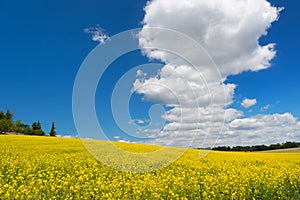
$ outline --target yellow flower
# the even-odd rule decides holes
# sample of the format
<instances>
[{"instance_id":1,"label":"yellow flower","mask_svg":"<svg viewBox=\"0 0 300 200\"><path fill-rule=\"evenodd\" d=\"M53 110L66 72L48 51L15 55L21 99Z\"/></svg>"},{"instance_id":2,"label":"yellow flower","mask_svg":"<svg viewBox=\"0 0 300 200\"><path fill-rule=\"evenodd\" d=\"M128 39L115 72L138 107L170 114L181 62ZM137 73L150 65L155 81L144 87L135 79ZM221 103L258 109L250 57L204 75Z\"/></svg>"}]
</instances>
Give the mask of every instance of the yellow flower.
<instances>
[{"instance_id":1,"label":"yellow flower","mask_svg":"<svg viewBox=\"0 0 300 200\"><path fill-rule=\"evenodd\" d=\"M300 153L248 153L216 152L212 151L204 158L199 158L199 150L189 149L171 165L149 173L125 173L109 167L99 162L89 153L78 139L71 139L40 137L8 136L0 136L1 163L0 168L0 199L130 199L217 199L246 199L264 196L267 199L293 199L295 194L299 194L300 183L299 176L300 172L299 161ZM120 147L128 151L140 153L155 151L160 148L156 146L120 143ZM131 160L115 155L110 155L110 162L125 165L130 164ZM98 141L102 147L108 142L104 141ZM176 148L170 148L171 154ZM146 164L152 165L152 161ZM139 167L138 163L134 168Z\"/></svg>"}]
</instances>

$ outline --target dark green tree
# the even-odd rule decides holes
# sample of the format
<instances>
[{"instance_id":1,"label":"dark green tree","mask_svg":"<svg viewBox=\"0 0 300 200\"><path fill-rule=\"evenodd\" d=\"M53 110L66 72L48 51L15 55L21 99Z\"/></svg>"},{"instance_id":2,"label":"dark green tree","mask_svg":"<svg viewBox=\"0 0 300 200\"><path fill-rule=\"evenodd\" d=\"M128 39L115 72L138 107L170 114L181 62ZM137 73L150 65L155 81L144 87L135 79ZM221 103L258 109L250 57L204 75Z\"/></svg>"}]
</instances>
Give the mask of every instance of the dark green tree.
<instances>
[{"instance_id":1,"label":"dark green tree","mask_svg":"<svg viewBox=\"0 0 300 200\"><path fill-rule=\"evenodd\" d=\"M37 122L33 122L32 125L32 129L35 130L40 130L41 128L41 124L38 120Z\"/></svg>"},{"instance_id":2,"label":"dark green tree","mask_svg":"<svg viewBox=\"0 0 300 200\"><path fill-rule=\"evenodd\" d=\"M2 119L6 118L6 117L3 111L0 110L0 119Z\"/></svg>"},{"instance_id":3,"label":"dark green tree","mask_svg":"<svg viewBox=\"0 0 300 200\"><path fill-rule=\"evenodd\" d=\"M20 133L24 133L24 123L23 125L21 120L17 120L15 123L15 132Z\"/></svg>"},{"instance_id":4,"label":"dark green tree","mask_svg":"<svg viewBox=\"0 0 300 200\"><path fill-rule=\"evenodd\" d=\"M9 110L8 109L5 115L3 111L0 111L0 133L14 132L16 132L16 125L13 121L13 113Z\"/></svg>"},{"instance_id":5,"label":"dark green tree","mask_svg":"<svg viewBox=\"0 0 300 200\"><path fill-rule=\"evenodd\" d=\"M35 121L32 125L32 129L33 135L37 135L41 136L45 135L45 133L42 129L41 123L38 121L36 123Z\"/></svg>"},{"instance_id":6,"label":"dark green tree","mask_svg":"<svg viewBox=\"0 0 300 200\"><path fill-rule=\"evenodd\" d=\"M28 125L27 124L23 124L24 132L25 135L34 135L33 129Z\"/></svg>"},{"instance_id":7,"label":"dark green tree","mask_svg":"<svg viewBox=\"0 0 300 200\"><path fill-rule=\"evenodd\" d=\"M13 125L15 125L13 121L5 119L0 119L0 133L3 134L10 132L13 132L15 128L15 126Z\"/></svg>"},{"instance_id":8,"label":"dark green tree","mask_svg":"<svg viewBox=\"0 0 300 200\"><path fill-rule=\"evenodd\" d=\"M13 118L13 113L8 109L5 115L7 120L11 120L12 122Z\"/></svg>"},{"instance_id":9,"label":"dark green tree","mask_svg":"<svg viewBox=\"0 0 300 200\"><path fill-rule=\"evenodd\" d=\"M50 129L49 135L52 136L56 136L55 126L54 122L52 122L51 131Z\"/></svg>"}]
</instances>

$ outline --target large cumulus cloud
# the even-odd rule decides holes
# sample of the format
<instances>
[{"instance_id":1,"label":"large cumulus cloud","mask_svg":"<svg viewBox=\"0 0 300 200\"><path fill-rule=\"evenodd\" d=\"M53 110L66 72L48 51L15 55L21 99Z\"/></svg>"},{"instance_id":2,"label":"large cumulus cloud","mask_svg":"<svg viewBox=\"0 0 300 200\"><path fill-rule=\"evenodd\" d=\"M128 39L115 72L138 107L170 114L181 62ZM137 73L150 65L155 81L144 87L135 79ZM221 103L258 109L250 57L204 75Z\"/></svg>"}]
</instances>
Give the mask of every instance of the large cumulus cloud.
<instances>
[{"instance_id":1,"label":"large cumulus cloud","mask_svg":"<svg viewBox=\"0 0 300 200\"><path fill-rule=\"evenodd\" d=\"M145 8L145 13L142 30L139 34L139 42L144 54L151 59L158 59L166 64L154 77L137 79L134 84L133 91L144 95L144 99L152 102L166 105L172 108L163 115L168 122L162 131L156 133L153 143L178 145L183 146L187 145L198 146L212 146L222 131L227 137L241 140L241 136L247 139L249 130L256 130L257 137L249 142L260 143L260 138L266 132L266 128L259 128L260 124L271 125L272 128L281 127L286 127L286 138L281 133L279 138L284 140L289 138L289 133L299 131L299 122L290 114L275 114L276 119L271 116L255 116L251 118L243 118L243 112L229 107L233 103L234 91L237 86L233 83L226 83L227 77L247 71L257 71L269 68L271 59L276 55L275 44L273 43L263 45L259 44L259 38L265 35L273 22L277 21L282 8L276 8L265 0L187 0L183 1L165 0L154 0L149 2ZM196 42L204 50L201 52L197 51L195 45L191 40ZM286 120L291 120L290 126L282 126L287 124ZM148 29L152 27L158 27L162 29ZM164 30L174 30L174 34ZM223 139L229 143L233 142ZM272 136L276 138L276 133ZM180 37L181 32L184 36Z\"/></svg>"}]
</instances>

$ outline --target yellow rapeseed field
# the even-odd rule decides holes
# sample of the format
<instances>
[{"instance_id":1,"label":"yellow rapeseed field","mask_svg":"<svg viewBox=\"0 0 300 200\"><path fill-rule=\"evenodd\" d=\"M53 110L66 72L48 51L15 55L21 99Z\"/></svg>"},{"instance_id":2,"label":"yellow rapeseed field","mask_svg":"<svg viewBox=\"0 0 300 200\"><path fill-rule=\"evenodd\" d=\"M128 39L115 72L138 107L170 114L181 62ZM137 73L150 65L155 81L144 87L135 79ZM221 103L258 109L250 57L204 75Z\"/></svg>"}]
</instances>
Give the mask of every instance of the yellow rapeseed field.
<instances>
[{"instance_id":1,"label":"yellow rapeseed field","mask_svg":"<svg viewBox=\"0 0 300 200\"><path fill-rule=\"evenodd\" d=\"M300 199L300 153L249 153L217 152L211 151L205 158L200 158L198 150L187 150L184 155L167 167L147 173L134 173L122 172L108 167L95 159L85 148L80 139L70 139L43 137L13 136L2 135L0 139L0 199L85 199L209 199ZM140 152L158 149L160 147L129 144L117 144L127 150Z\"/></svg>"}]
</instances>

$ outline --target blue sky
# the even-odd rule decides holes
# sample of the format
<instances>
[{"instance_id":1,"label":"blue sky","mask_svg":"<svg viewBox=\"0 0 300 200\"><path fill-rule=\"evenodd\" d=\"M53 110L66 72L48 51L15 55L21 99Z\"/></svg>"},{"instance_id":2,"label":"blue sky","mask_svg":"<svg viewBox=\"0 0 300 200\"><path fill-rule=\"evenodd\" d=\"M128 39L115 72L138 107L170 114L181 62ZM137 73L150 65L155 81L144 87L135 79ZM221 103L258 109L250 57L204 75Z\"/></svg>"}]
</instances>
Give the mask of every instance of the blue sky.
<instances>
[{"instance_id":1,"label":"blue sky","mask_svg":"<svg viewBox=\"0 0 300 200\"><path fill-rule=\"evenodd\" d=\"M15 119L21 119L27 123L31 123L36 120L40 120L45 130L49 130L52 120L56 121L57 132L68 135L77 133L73 122L72 113L72 94L73 84L78 70L82 62L87 55L98 43L91 40L89 35L83 32L83 29L89 27L99 24L107 30L109 34L113 35L128 29L139 27L143 16L143 9L145 2L139 0L135 1L29 1L6 1L0 1L0 22L1 30L0 49L1 55L0 68L0 72L2 79L0 99L0 107L2 110L11 109L15 114Z\"/></svg>"},{"instance_id":2,"label":"blue sky","mask_svg":"<svg viewBox=\"0 0 300 200\"><path fill-rule=\"evenodd\" d=\"M268 113L277 112L292 112L296 117L300 118L300 108L298 105L298 100L300 96L300 82L299 78L300 72L299 68L300 64L299 58L300 54L296 47L300 45L299 32L300 34L300 24L299 20L300 16L296 9L300 6L300 1L290 0L292 1L269 1L274 5L286 8L281 12L279 20L273 24L272 28L268 30L268 35L261 38L260 43L276 42L277 56L271 61L272 67L256 73L248 72L230 78L231 81L237 82L239 86L236 92L236 98L240 100L241 97L246 96L255 97L261 101L257 104L262 107L270 103L271 109L267 111Z\"/></svg>"},{"instance_id":3,"label":"blue sky","mask_svg":"<svg viewBox=\"0 0 300 200\"><path fill-rule=\"evenodd\" d=\"M55 121L58 133L64 135L77 135L72 115L72 93L74 81L81 64L91 50L99 44L91 39L91 35L84 32L85 28L94 27L98 24L111 36L126 30L142 27L142 23L145 13L146 1L139 0L99 1L94 0L80 1L54 1L47 0L43 1L31 0L26 1L8 0L0 0L0 21L1 33L0 42L0 73L1 77L0 96L0 110L11 109L15 114L14 119L20 119L29 124L36 120L40 120L46 133L50 130L51 122ZM276 43L276 56L271 61L272 67L256 72L244 72L238 75L228 76L226 83L233 83L237 85L234 95L234 102L230 107L244 111L244 118L259 114L290 113L296 118L300 119L299 94L300 78L299 44L300 26L299 22L300 16L298 10L300 6L300 2L295 0L286 1L272 0L270 4L286 8L281 12L279 20L273 23L266 36L260 38L260 44ZM150 62L146 56L142 56L139 51L135 51L115 61L107 71L101 80L103 84L99 85L96 96L96 110L101 124L109 134L110 139L117 135L122 135L118 127L114 124L110 110L110 97L114 85L124 73L133 67ZM133 119L148 119L148 108L154 103L142 101L143 94L134 94L130 103ZM240 104L245 98L256 99L258 103L250 108L245 108ZM262 111L262 108L268 105L269 109ZM157 69L153 69L152 73L155 73ZM123 140L131 139L129 136Z\"/></svg>"}]
</instances>

